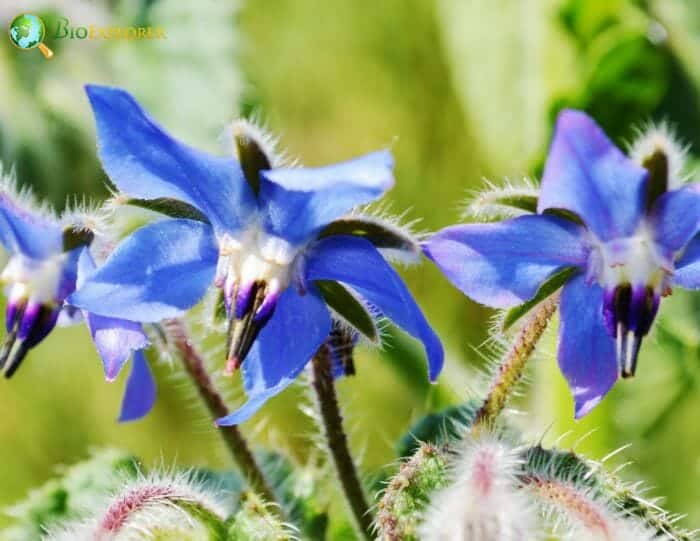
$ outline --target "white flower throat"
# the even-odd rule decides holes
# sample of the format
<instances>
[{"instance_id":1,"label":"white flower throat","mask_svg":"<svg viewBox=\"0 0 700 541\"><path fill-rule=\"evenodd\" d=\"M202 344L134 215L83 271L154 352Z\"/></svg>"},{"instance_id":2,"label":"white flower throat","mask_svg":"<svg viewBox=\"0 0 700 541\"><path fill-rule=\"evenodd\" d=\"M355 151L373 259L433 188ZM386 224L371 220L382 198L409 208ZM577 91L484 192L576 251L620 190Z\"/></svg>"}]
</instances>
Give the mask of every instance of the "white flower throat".
<instances>
[{"instance_id":1,"label":"white flower throat","mask_svg":"<svg viewBox=\"0 0 700 541\"><path fill-rule=\"evenodd\" d=\"M665 260L661 249L656 243L648 226L644 223L633 236L602 242L597 239L590 239L591 250L587 272L588 282L598 282L604 290L603 311L606 327L616 343L616 351L620 374L625 378L634 375L639 351L642 339L649 331L657 313L661 295L670 295L669 278L673 271L673 263Z\"/></svg>"},{"instance_id":2,"label":"white flower throat","mask_svg":"<svg viewBox=\"0 0 700 541\"><path fill-rule=\"evenodd\" d=\"M289 285L296 256L300 250L283 239L264 232L258 225L249 227L237 240L227 235L219 239L220 247L215 283L222 291L229 323L226 372L231 373L240 366L258 334L273 314L279 295Z\"/></svg>"},{"instance_id":3,"label":"white flower throat","mask_svg":"<svg viewBox=\"0 0 700 541\"><path fill-rule=\"evenodd\" d=\"M16 302L23 299L42 304L55 304L59 301L57 297L66 259L66 254L60 254L44 260L35 260L20 254L11 257L6 267L0 275L0 281L10 287L8 298L9 302Z\"/></svg>"}]
</instances>

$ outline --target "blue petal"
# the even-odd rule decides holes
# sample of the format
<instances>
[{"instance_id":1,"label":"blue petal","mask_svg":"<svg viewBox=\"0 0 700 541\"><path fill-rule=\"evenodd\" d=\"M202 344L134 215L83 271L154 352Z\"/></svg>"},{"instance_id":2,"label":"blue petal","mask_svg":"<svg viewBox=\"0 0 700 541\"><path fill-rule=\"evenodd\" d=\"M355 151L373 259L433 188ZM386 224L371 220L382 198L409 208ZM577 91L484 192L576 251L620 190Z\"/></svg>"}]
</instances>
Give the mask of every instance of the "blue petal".
<instances>
[{"instance_id":1,"label":"blue petal","mask_svg":"<svg viewBox=\"0 0 700 541\"><path fill-rule=\"evenodd\" d=\"M168 219L142 227L122 242L103 265L68 299L69 303L95 314L143 322L154 322L180 315L199 301L213 281L218 254L218 249L210 226L201 222Z\"/></svg>"},{"instance_id":2,"label":"blue petal","mask_svg":"<svg viewBox=\"0 0 700 541\"><path fill-rule=\"evenodd\" d=\"M430 380L434 381L442 369L444 354L441 342L428 323L399 275L391 268L373 245L367 240L350 236L329 236L314 246L306 261L304 274L307 280L335 280L350 286L363 298L396 324L412 336L422 341L428 358Z\"/></svg>"},{"instance_id":3,"label":"blue petal","mask_svg":"<svg viewBox=\"0 0 700 541\"><path fill-rule=\"evenodd\" d=\"M149 342L139 323L88 313L86 315L86 322L98 353L103 363L106 377L108 381L114 380L132 352L145 348Z\"/></svg>"},{"instance_id":4,"label":"blue petal","mask_svg":"<svg viewBox=\"0 0 700 541\"><path fill-rule=\"evenodd\" d=\"M205 214L217 230L238 231L256 210L256 199L237 161L231 158L213 156L190 147L172 138L147 114L130 94L120 89L93 85L88 85L86 89L95 117L97 130L99 155L105 170L114 184L123 192L136 197L150 199L163 197L179 199L197 208Z\"/></svg>"},{"instance_id":5,"label":"blue petal","mask_svg":"<svg viewBox=\"0 0 700 541\"><path fill-rule=\"evenodd\" d=\"M674 284L689 289L700 289L700 236L697 236L688 244L683 254L676 264L676 270L672 279Z\"/></svg>"},{"instance_id":6,"label":"blue petal","mask_svg":"<svg viewBox=\"0 0 700 541\"><path fill-rule=\"evenodd\" d=\"M283 238L296 245L302 244L311 238L317 231L357 206L375 200L393 186L393 159L389 151L379 151L345 162L321 168L278 168L261 172L260 200L264 213L264 226L267 231Z\"/></svg>"},{"instance_id":7,"label":"blue petal","mask_svg":"<svg viewBox=\"0 0 700 541\"><path fill-rule=\"evenodd\" d=\"M156 396L156 385L143 351L137 351L134 355L131 374L128 379L123 399L119 418L119 422L125 422L137 420L143 417L150 412L155 402Z\"/></svg>"},{"instance_id":8,"label":"blue petal","mask_svg":"<svg viewBox=\"0 0 700 541\"><path fill-rule=\"evenodd\" d=\"M241 408L217 421L218 426L227 426L240 424L253 415L267 400L280 392L293 382L328 336L331 328L330 316L324 302L312 290L301 296L290 286L280 297L272 318L262 330L242 366L245 389L249 399Z\"/></svg>"},{"instance_id":9,"label":"blue petal","mask_svg":"<svg viewBox=\"0 0 700 541\"><path fill-rule=\"evenodd\" d=\"M675 252L684 247L700 230L700 183L693 183L679 189L664 193L656 202L650 213L650 219L654 229L655 241L666 250L666 256L672 258Z\"/></svg>"},{"instance_id":10,"label":"blue petal","mask_svg":"<svg viewBox=\"0 0 700 541\"><path fill-rule=\"evenodd\" d=\"M13 254L20 253L31 258L40 259L52 254L56 254L62 252L62 229L58 223L45 217L22 208L14 201L7 191L3 190L0 194L0 241L7 251Z\"/></svg>"},{"instance_id":11,"label":"blue petal","mask_svg":"<svg viewBox=\"0 0 700 541\"><path fill-rule=\"evenodd\" d=\"M520 304L533 297L542 283L552 274L565 267L585 265L588 253L583 242L583 228L567 220L552 216L529 215L497 223L459 225L446 228L431 237L424 246L425 254L433 260L452 283L468 296L480 303L497 308L506 308Z\"/></svg>"},{"instance_id":12,"label":"blue petal","mask_svg":"<svg viewBox=\"0 0 700 541\"><path fill-rule=\"evenodd\" d=\"M614 341L607 330L603 316L603 289L597 285L586 285L584 277L581 273L572 279L563 289L560 308L561 312L560 321L558 357L560 368L568 383L575 401L575 415L577 419L586 415L601 401L617 380L618 372Z\"/></svg>"},{"instance_id":13,"label":"blue petal","mask_svg":"<svg viewBox=\"0 0 700 541\"><path fill-rule=\"evenodd\" d=\"M558 117L542 180L538 206L538 213L550 209L565 209L578 215L600 240L606 241L632 235L644 214L646 201L647 171L629 159L611 142L597 124L584 113L565 109Z\"/></svg>"}]
</instances>

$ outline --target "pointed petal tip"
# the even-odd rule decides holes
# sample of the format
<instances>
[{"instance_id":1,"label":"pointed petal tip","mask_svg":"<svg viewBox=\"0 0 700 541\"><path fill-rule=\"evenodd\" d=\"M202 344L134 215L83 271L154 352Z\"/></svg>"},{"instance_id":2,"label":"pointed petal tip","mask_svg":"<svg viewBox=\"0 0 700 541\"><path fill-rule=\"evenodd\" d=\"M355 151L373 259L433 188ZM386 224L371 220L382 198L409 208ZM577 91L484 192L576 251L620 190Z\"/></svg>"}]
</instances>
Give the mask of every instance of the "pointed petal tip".
<instances>
[{"instance_id":1,"label":"pointed petal tip","mask_svg":"<svg viewBox=\"0 0 700 541\"><path fill-rule=\"evenodd\" d=\"M105 85L93 84L85 84L84 88L90 102L94 104L96 100L104 99L118 95L130 96L127 92L119 88Z\"/></svg>"},{"instance_id":2,"label":"pointed petal tip","mask_svg":"<svg viewBox=\"0 0 700 541\"><path fill-rule=\"evenodd\" d=\"M585 112L581 110L569 108L564 108L558 113L556 123L557 127L567 128L577 124L579 127L592 126L597 126L596 121L589 115Z\"/></svg>"},{"instance_id":3,"label":"pointed petal tip","mask_svg":"<svg viewBox=\"0 0 700 541\"><path fill-rule=\"evenodd\" d=\"M231 414L231 415L220 418L215 421L214 425L219 428L224 427L235 426L239 424L236 414Z\"/></svg>"},{"instance_id":4,"label":"pointed petal tip","mask_svg":"<svg viewBox=\"0 0 700 541\"><path fill-rule=\"evenodd\" d=\"M576 421L580 420L587 415L602 401L603 397L602 395L599 395L588 398L586 397L575 397L575 412L574 417Z\"/></svg>"}]
</instances>

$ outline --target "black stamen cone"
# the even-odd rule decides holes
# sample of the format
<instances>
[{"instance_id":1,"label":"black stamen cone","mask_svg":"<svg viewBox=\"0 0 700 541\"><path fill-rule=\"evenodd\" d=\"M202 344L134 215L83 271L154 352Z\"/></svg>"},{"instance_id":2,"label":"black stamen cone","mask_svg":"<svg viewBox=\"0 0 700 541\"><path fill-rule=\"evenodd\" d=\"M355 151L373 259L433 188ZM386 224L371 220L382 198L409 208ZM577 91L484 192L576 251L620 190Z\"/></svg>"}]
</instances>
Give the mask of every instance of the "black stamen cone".
<instances>
[{"instance_id":1,"label":"black stamen cone","mask_svg":"<svg viewBox=\"0 0 700 541\"><path fill-rule=\"evenodd\" d=\"M3 370L12 350L17 338L19 327L23 317L26 306L24 303L23 305L19 306L12 322L11 327L4 341L0 350L0 370Z\"/></svg>"},{"instance_id":2,"label":"black stamen cone","mask_svg":"<svg viewBox=\"0 0 700 541\"><path fill-rule=\"evenodd\" d=\"M637 286L633 287L629 284L622 284L616 289L612 300L612 312L616 344L616 354L620 375L624 378L629 378L634 376L643 337L648 333L655 318L658 309L659 297L654 288L650 286Z\"/></svg>"},{"instance_id":3,"label":"black stamen cone","mask_svg":"<svg viewBox=\"0 0 700 541\"><path fill-rule=\"evenodd\" d=\"M13 354L7 367L4 373L5 379L10 379L18 369L24 360L30 348L26 341L24 341L19 343Z\"/></svg>"},{"instance_id":4,"label":"black stamen cone","mask_svg":"<svg viewBox=\"0 0 700 541\"><path fill-rule=\"evenodd\" d=\"M266 288L264 282L258 282L253 285L254 290L251 295L252 300L246 308L245 312L241 318L235 318L235 308L232 308L229 316L229 320L227 342L227 359L226 372L230 373L239 368L250 350L261 329L267 323L267 319L261 320L257 320L255 316L258 310L265 300Z\"/></svg>"},{"instance_id":5,"label":"black stamen cone","mask_svg":"<svg viewBox=\"0 0 700 541\"><path fill-rule=\"evenodd\" d=\"M4 374L5 378L10 379L21 365L30 349L40 343L51 331L55 326L60 310L60 308L47 305L42 305L40 312L26 338L18 342L10 355L11 348L8 350L7 355L3 359L3 366L8 361ZM17 330L23 317L18 317L15 325L13 343L15 342Z\"/></svg>"}]
</instances>

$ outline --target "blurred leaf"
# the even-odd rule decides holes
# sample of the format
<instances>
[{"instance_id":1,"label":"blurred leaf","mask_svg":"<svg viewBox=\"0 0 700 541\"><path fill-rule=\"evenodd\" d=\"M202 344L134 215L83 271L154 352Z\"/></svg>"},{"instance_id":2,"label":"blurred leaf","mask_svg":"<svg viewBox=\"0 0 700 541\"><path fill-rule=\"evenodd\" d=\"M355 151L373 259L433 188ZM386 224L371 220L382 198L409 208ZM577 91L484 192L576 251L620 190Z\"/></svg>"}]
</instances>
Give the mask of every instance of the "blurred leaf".
<instances>
[{"instance_id":1,"label":"blurred leaf","mask_svg":"<svg viewBox=\"0 0 700 541\"><path fill-rule=\"evenodd\" d=\"M79 519L99 501L120 486L125 479L134 478L137 473L137 460L129 454L115 450L103 450L94 453L92 457L83 462L71 466L65 469L60 477L49 481L41 487L32 491L26 500L15 505L8 512L15 519L12 526L0 533L3 540L10 541L34 541L41 538L48 528L60 522Z\"/></svg>"},{"instance_id":2,"label":"blurred leaf","mask_svg":"<svg viewBox=\"0 0 700 541\"><path fill-rule=\"evenodd\" d=\"M193 483L201 486L204 492L208 492L222 495L226 495L225 505L229 509L234 510L240 502L240 497L242 493L246 488L246 484L238 472L213 470L206 468L191 468L191 474Z\"/></svg>"},{"instance_id":3,"label":"blurred leaf","mask_svg":"<svg viewBox=\"0 0 700 541\"><path fill-rule=\"evenodd\" d=\"M669 79L669 50L652 45L644 35L616 38L600 55L582 91L580 106L597 119L606 132L613 137L629 134L631 127L645 119L658 107L668 89Z\"/></svg>"},{"instance_id":4,"label":"blurred leaf","mask_svg":"<svg viewBox=\"0 0 700 541\"><path fill-rule=\"evenodd\" d=\"M601 32L620 23L621 9L628 0L568 0L560 9L560 19L565 27L580 43L582 47L587 47Z\"/></svg>"},{"instance_id":5,"label":"blurred leaf","mask_svg":"<svg viewBox=\"0 0 700 541\"><path fill-rule=\"evenodd\" d=\"M402 458L407 458L415 453L423 443L428 443L439 447L451 440L459 439L465 427L470 426L480 405L478 401L474 400L462 405L449 407L439 412L426 415L416 422L399 441L397 448L397 455Z\"/></svg>"},{"instance_id":6,"label":"blurred leaf","mask_svg":"<svg viewBox=\"0 0 700 541\"><path fill-rule=\"evenodd\" d=\"M382 329L382 342L385 347L379 350L380 355L394 370L397 375L412 388L415 396L422 400L430 399L430 406L438 408L453 403L454 399L453 393L441 382L431 384L428 377L427 362L423 348L412 338L390 323Z\"/></svg>"},{"instance_id":7,"label":"blurred leaf","mask_svg":"<svg viewBox=\"0 0 700 541\"><path fill-rule=\"evenodd\" d=\"M322 541L326 540L326 533L328 526L327 503L321 499L322 495L319 491L318 479L308 471L293 465L290 461L280 454L275 452L265 452L258 455L261 466L286 512L294 525L303 533L303 539Z\"/></svg>"},{"instance_id":8,"label":"blurred leaf","mask_svg":"<svg viewBox=\"0 0 700 541\"><path fill-rule=\"evenodd\" d=\"M551 99L571 87L577 76L571 65L574 61L574 50L560 32L555 18L551 16L550 2L528 0L514 3L508 0L474 1L440 0L438 4L445 44L452 67L453 77L466 117L477 134L479 149L494 167L499 167L498 174L522 174L540 151L547 135L547 125L541 121L546 115Z\"/></svg>"}]
</instances>

